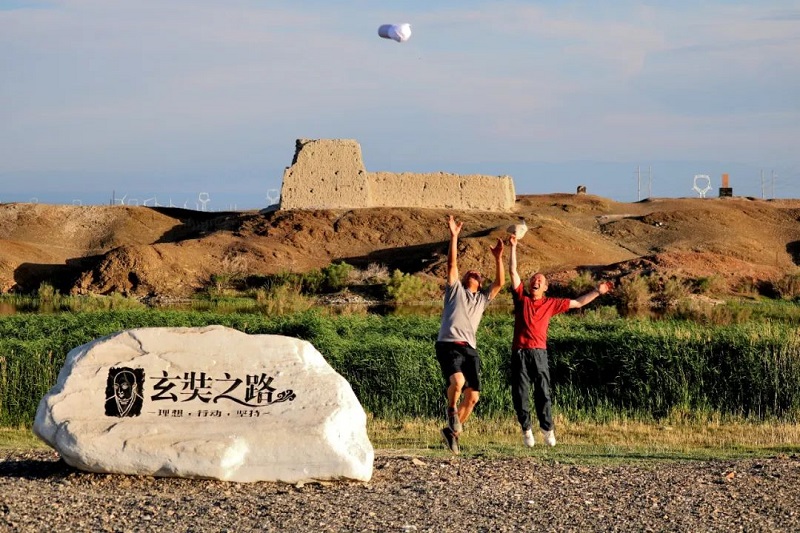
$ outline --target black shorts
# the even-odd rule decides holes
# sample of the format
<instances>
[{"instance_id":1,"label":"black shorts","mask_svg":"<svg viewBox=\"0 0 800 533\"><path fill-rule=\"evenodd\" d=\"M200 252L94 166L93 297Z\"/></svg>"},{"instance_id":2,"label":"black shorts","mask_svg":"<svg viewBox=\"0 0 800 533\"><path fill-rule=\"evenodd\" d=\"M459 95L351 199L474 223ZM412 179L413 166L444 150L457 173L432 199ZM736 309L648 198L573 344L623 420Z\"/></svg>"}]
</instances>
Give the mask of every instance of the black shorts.
<instances>
[{"instance_id":1,"label":"black shorts","mask_svg":"<svg viewBox=\"0 0 800 533\"><path fill-rule=\"evenodd\" d=\"M463 373L466 381L464 388L469 388L475 391L481 391L480 371L481 369L481 362L477 350L466 344L462 345L451 342L445 342L437 341L435 345L436 355L438 361L441 369L442 375L448 385L450 381L450 376L459 372Z\"/></svg>"}]
</instances>

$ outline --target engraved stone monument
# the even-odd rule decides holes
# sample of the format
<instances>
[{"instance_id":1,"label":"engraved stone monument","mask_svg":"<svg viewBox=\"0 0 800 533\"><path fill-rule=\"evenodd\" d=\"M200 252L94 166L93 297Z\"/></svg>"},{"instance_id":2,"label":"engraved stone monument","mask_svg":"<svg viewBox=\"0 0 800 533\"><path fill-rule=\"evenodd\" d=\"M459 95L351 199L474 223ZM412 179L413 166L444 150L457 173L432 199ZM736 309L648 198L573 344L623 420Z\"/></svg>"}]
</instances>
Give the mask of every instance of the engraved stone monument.
<instances>
[{"instance_id":1,"label":"engraved stone monument","mask_svg":"<svg viewBox=\"0 0 800 533\"><path fill-rule=\"evenodd\" d=\"M249 335L220 325L201 328L146 328L126 330L70 350L56 384L39 403L33 430L37 435L55 449L69 465L91 472L215 479L242 482L265 481L299 482L340 478L367 481L371 478L374 453L366 431L366 415L348 382L333 369L309 342L279 335Z\"/></svg>"}]
</instances>

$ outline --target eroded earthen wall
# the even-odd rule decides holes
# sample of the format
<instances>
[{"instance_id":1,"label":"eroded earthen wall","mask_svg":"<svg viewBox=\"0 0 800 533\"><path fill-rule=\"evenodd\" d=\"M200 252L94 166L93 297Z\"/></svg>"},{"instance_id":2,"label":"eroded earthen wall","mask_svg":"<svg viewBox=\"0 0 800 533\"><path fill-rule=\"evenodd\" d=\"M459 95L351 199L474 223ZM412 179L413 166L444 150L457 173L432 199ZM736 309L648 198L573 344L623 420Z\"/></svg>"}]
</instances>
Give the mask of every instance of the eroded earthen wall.
<instances>
[{"instance_id":1,"label":"eroded earthen wall","mask_svg":"<svg viewBox=\"0 0 800 533\"><path fill-rule=\"evenodd\" d=\"M298 209L331 209L377 207L397 207L442 208L464 210L511 211L514 207L516 197L512 178L508 176L462 175L441 172L424 174L412 173L367 172L363 163L360 146L355 140L335 139L309 140L300 138L296 143L296 152L292 165L285 170L282 184L280 208L285 210Z\"/></svg>"},{"instance_id":2,"label":"eroded earthen wall","mask_svg":"<svg viewBox=\"0 0 800 533\"><path fill-rule=\"evenodd\" d=\"M356 141L339 139L325 140L297 139L293 164L284 171L280 203L280 209L311 209L368 207L367 173L364 167L360 146Z\"/></svg>"}]
</instances>

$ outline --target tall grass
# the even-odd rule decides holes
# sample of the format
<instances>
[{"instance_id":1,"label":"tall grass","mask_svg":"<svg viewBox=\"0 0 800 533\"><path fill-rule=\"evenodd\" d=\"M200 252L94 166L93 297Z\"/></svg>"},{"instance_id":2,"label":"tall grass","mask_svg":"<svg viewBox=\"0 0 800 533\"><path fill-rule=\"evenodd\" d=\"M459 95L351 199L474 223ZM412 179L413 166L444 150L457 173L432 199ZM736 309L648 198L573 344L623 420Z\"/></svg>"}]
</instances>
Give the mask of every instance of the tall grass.
<instances>
[{"instance_id":1,"label":"tall grass","mask_svg":"<svg viewBox=\"0 0 800 533\"><path fill-rule=\"evenodd\" d=\"M561 315L552 319L549 340L555 412L570 419L599 422L619 419L658 420L679 416L695 417L730 416L759 420L777 419L794 422L800 418L800 336L795 325L769 321L718 326L679 320L625 320L600 312L580 315ZM366 410L378 418L442 417L444 402L444 383L432 350L439 327L439 316L327 315L314 311L278 316L255 314L124 310L50 315L17 315L0 318L0 425L30 424L40 399L54 383L68 350L102 336L134 327L224 325L251 334L282 334L310 341L350 383ZM507 313L486 314L478 334L484 388L475 414L480 417L513 417L509 388L509 352L514 319Z\"/></svg>"},{"instance_id":2,"label":"tall grass","mask_svg":"<svg viewBox=\"0 0 800 533\"><path fill-rule=\"evenodd\" d=\"M61 294L47 283L42 283L35 296L19 294L6 294L0 295L0 304L5 304L14 312L30 312L43 313L66 312L82 312L108 310L135 309L147 309L146 305L138 300L126 297L118 293L114 293L110 295L85 295L77 296Z\"/></svg>"}]
</instances>

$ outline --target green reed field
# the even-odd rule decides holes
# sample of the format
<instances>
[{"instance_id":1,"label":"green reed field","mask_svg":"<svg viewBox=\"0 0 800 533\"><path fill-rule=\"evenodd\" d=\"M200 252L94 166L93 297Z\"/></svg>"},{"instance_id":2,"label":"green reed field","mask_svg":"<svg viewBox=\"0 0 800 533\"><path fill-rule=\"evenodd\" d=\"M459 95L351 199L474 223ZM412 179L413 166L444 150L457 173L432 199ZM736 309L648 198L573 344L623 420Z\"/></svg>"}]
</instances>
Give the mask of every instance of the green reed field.
<instances>
[{"instance_id":1,"label":"green reed field","mask_svg":"<svg viewBox=\"0 0 800 533\"><path fill-rule=\"evenodd\" d=\"M631 320L590 313L560 315L552 320L549 339L555 411L559 428L641 423L654 424L677 420L731 420L795 424L800 417L800 333L794 321L760 320L728 325L705 325L689 320ZM54 314L22 314L0 317L0 427L30 427L40 398L51 388L68 352L75 347L114 332L140 327L225 325L250 334L282 334L311 341L337 371L348 380L373 421L388 425L443 418L443 382L432 350L439 326L439 316L332 315L312 311L272 317L258 314L141 310L134 309ZM508 356L514 319L507 313L493 313L484 317L478 337L483 366L484 387L472 426L499 424L516 440L509 386Z\"/></svg>"}]
</instances>

